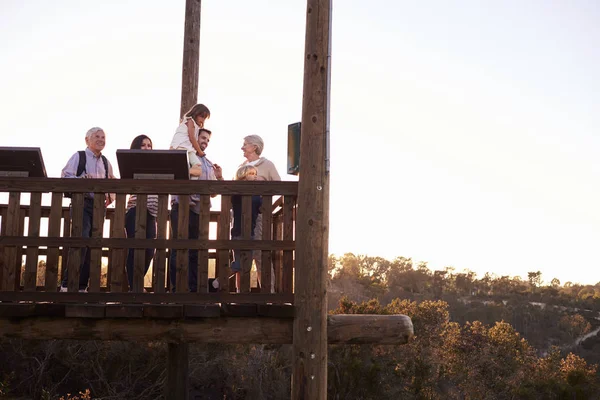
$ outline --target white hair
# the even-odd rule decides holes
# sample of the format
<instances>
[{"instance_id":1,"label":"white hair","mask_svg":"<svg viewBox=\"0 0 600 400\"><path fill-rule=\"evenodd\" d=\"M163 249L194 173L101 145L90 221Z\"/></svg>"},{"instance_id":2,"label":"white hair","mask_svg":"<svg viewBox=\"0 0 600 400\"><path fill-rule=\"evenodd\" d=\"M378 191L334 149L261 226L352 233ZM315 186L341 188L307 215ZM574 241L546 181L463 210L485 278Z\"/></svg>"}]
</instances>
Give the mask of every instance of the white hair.
<instances>
[{"instance_id":1,"label":"white hair","mask_svg":"<svg viewBox=\"0 0 600 400\"><path fill-rule=\"evenodd\" d=\"M250 144L256 146L256 154L260 156L264 148L264 142L262 138L260 136L256 135L249 135L244 138L245 141Z\"/></svg>"},{"instance_id":2,"label":"white hair","mask_svg":"<svg viewBox=\"0 0 600 400\"><path fill-rule=\"evenodd\" d=\"M94 133L101 131L103 131L103 129L99 127L92 127L92 128L88 130L86 134L86 138L90 138Z\"/></svg>"}]
</instances>

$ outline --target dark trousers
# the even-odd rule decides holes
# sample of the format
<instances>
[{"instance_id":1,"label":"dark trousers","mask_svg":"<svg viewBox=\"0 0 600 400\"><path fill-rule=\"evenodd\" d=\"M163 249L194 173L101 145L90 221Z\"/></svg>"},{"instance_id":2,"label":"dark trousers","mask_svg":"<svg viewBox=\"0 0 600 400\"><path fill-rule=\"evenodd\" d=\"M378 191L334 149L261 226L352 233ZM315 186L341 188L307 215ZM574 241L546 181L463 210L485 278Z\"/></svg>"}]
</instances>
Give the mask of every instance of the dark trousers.
<instances>
[{"instance_id":1,"label":"dark trousers","mask_svg":"<svg viewBox=\"0 0 600 400\"><path fill-rule=\"evenodd\" d=\"M192 292L197 292L198 259L198 250L189 250L188 275L189 290ZM198 239L199 235L199 224L200 220L199 215L191 211L189 212L189 223L187 235L187 239ZM176 258L177 250L171 249L169 265L169 273L172 291L172 292L176 292ZM174 203L172 206L170 216L171 238L177 238L178 224L178 203Z\"/></svg>"},{"instance_id":2,"label":"dark trousers","mask_svg":"<svg viewBox=\"0 0 600 400\"><path fill-rule=\"evenodd\" d=\"M129 238L135 238L136 207L133 207L127 211L125 218L125 226L128 239ZM126 267L129 285L130 291L133 286L134 264L134 249L129 249L126 263ZM146 239L155 239L157 231L156 221L156 217L153 216L147 211L146 235ZM155 249L153 248L145 248L145 262L144 277L147 272L154 255Z\"/></svg>"},{"instance_id":3,"label":"dark trousers","mask_svg":"<svg viewBox=\"0 0 600 400\"><path fill-rule=\"evenodd\" d=\"M86 247L81 249L81 258L82 262L80 266L79 289L82 290L87 288L90 274L90 253L89 248ZM84 203L82 229L82 237L87 238L91 237L93 216L93 199L85 198ZM63 265L63 278L61 284L63 287L67 287L68 275L67 264ZM71 211L71 219L72 217L72 209Z\"/></svg>"}]
</instances>

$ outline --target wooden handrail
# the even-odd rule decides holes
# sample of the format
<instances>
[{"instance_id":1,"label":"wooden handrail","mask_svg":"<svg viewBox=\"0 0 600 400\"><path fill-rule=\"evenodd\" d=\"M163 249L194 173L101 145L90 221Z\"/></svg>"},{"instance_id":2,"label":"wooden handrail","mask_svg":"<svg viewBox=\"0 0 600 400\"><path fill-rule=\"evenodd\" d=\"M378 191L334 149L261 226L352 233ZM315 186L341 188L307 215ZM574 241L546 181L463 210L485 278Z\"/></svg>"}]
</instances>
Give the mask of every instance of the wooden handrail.
<instances>
[{"instance_id":1,"label":"wooden handrail","mask_svg":"<svg viewBox=\"0 0 600 400\"><path fill-rule=\"evenodd\" d=\"M134 249L134 290L139 293L143 288L143 255L146 248L155 248L152 288L155 294L165 292L165 278L168 274L168 268L177 268L177 278L183 288L187 288L187 257L177 257L176 266L167 263L172 250L199 250L199 292L207 294L209 259L214 260L216 277L222 282L220 293L229 293L227 278L231 273L229 267L229 253L231 249L242 249L243 270L242 291L248 294L251 290L249 276L252 260L247 260L253 251L261 251L258 257L274 267L275 293L293 294L292 281L295 245L295 206L299 182L182 181L162 180L133 180L34 178L0 178L0 192L9 193L9 204L0 204L0 281L6 294L12 292L19 298L21 290L35 294L41 288L37 283L37 266L41 257L47 257L44 289L48 292L55 292L61 264L69 270L69 290L76 290L81 249L88 247L92 256L89 290L99 295L126 291L129 285L124 271L127 249ZM138 194L138 212L145 215L146 194L159 194L158 239L145 239L145 219L136 220L136 238L126 238L124 232L126 196L129 192ZM171 238L166 233L169 222L169 209L168 194L180 195L180 221L186 221L192 215L184 205L191 194L200 195L200 225L199 239L187 239L187 222L183 223L184 231ZM263 196L263 218L266 211L271 217L263 219L262 226L266 236L258 240L250 240L250 198L253 194ZM233 195L243 196L243 224L244 240L230 240L229 198ZM72 215L81 215L84 203L84 193L97 193L93 206L94 210L93 235L89 238L81 237L81 224L72 219ZM209 196L220 194L225 212L210 210ZM102 193L117 193L114 208L103 209ZM41 193L52 192L52 206L41 205ZM62 207L64 191L72 193L71 207ZM20 194L31 194L31 205L21 204ZM102 212L109 226L109 237L103 234ZM261 274L262 281L271 281L271 268ZM217 237L209 237L209 230L217 226ZM27 261L24 276L21 271L23 256ZM263 287L260 292L271 293L271 287ZM26 223L32 235L24 235ZM47 235L44 229L45 219L49 228Z\"/></svg>"},{"instance_id":2,"label":"wooden handrail","mask_svg":"<svg viewBox=\"0 0 600 400\"><path fill-rule=\"evenodd\" d=\"M115 179L75 179L53 178L0 178L0 192L20 192L24 193L39 192L60 192L83 193L93 192L106 193L117 193L128 194L132 193L147 194L161 194L184 195L188 194L210 195L214 194L229 195L287 195L298 196L298 182L271 181L267 182L261 181L213 181L191 180L147 180Z\"/></svg>"}]
</instances>

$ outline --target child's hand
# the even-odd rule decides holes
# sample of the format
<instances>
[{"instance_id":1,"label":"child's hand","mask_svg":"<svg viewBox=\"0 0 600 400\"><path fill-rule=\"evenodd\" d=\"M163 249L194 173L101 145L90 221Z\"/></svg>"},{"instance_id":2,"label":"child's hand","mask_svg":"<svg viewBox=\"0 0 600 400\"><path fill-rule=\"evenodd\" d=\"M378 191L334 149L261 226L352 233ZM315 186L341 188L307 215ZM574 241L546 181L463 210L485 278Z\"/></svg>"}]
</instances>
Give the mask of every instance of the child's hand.
<instances>
[{"instance_id":1,"label":"child's hand","mask_svg":"<svg viewBox=\"0 0 600 400\"><path fill-rule=\"evenodd\" d=\"M205 155L205 153L204 152L200 150L201 151L197 151L196 154L199 157L204 157Z\"/></svg>"}]
</instances>

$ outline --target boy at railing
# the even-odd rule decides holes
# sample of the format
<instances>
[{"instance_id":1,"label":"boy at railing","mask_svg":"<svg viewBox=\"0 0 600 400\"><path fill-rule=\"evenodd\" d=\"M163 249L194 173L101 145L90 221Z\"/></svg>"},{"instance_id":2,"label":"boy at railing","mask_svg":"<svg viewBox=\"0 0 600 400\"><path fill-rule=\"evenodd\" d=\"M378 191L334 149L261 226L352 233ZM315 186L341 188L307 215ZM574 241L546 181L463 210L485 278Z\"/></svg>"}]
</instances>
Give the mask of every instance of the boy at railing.
<instances>
[{"instance_id":1,"label":"boy at railing","mask_svg":"<svg viewBox=\"0 0 600 400\"><path fill-rule=\"evenodd\" d=\"M231 200L233 215L233 226L231 232L232 241L242 239L242 196L238 195L232 195ZM243 165L236 171L235 180L246 180L253 181L257 179L257 171L256 167L249 165ZM234 259L231 265L232 270L236 276L236 287L238 292L240 291L241 275L241 265L240 263L241 259L240 254L241 250L237 249L233 249ZM262 197L254 194L252 197L252 207L251 232L254 232L258 215L260 212L260 208L262 205ZM255 239L253 235L251 239Z\"/></svg>"}]
</instances>

